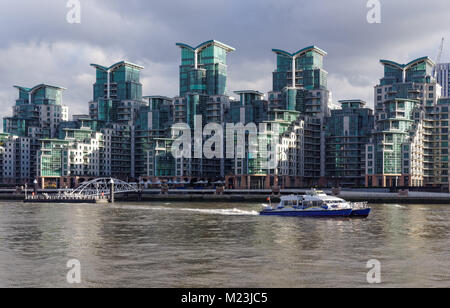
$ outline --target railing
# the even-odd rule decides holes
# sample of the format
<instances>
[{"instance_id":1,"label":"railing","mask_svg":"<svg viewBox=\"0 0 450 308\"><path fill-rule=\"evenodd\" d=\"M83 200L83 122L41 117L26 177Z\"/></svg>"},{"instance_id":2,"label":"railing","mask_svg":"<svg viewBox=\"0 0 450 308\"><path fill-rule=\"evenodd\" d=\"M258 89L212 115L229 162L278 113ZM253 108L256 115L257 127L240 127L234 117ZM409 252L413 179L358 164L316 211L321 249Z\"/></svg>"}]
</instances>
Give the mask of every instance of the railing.
<instances>
[{"instance_id":1,"label":"railing","mask_svg":"<svg viewBox=\"0 0 450 308\"><path fill-rule=\"evenodd\" d=\"M24 200L43 201L41 200L56 201L65 201L63 200L71 201L75 200L86 201L92 200L93 201L104 200L108 200L108 198L104 196L75 195L61 194L54 194L50 195L51 194L46 194L38 195L27 195Z\"/></svg>"}]
</instances>

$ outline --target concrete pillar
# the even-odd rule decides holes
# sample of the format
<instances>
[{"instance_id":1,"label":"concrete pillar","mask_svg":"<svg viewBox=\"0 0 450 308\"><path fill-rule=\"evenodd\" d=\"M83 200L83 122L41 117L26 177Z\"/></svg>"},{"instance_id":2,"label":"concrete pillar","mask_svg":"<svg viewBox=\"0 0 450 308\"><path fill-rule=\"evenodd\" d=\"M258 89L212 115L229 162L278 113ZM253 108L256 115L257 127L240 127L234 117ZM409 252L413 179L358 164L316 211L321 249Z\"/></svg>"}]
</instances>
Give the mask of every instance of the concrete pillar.
<instances>
[{"instance_id":1,"label":"concrete pillar","mask_svg":"<svg viewBox=\"0 0 450 308\"><path fill-rule=\"evenodd\" d=\"M267 175L265 178L265 187L263 188L267 189L270 189L270 175Z\"/></svg>"}]
</instances>

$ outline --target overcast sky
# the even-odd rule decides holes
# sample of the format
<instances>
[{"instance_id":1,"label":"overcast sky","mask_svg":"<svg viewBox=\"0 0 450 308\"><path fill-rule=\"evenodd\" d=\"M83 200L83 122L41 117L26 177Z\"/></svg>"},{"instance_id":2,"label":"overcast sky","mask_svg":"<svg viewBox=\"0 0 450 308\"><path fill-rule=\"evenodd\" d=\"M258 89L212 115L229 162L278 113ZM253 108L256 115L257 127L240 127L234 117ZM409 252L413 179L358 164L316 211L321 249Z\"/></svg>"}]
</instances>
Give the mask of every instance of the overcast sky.
<instances>
[{"instance_id":1,"label":"overcast sky","mask_svg":"<svg viewBox=\"0 0 450 308\"><path fill-rule=\"evenodd\" d=\"M383 73L379 60L383 58L405 63L417 57L428 56L435 60L442 36L450 40L450 1L434 0L381 0L382 24L370 24L366 21L368 0L166 0L81 0L81 24L69 24L66 19L67 11L67 0L0 0L0 101L2 105L0 116L9 115L17 95L13 85L29 87L44 83L65 87L64 103L69 106L71 114L88 112L87 104L92 97L92 85L95 80L95 71L88 64L96 63L108 66L122 60L126 60L145 66L142 77L144 95L164 95L172 97L178 94L178 71L180 52L174 43L182 42L195 46L212 38L237 48L228 57L228 89L230 93L237 90L252 89L267 93L272 88L272 74L277 60L271 49L276 48L293 52L310 45L316 45L328 52L324 65L329 74L329 88L333 93L333 100L361 98L373 105L373 89ZM450 42L444 47L443 61L448 61L450 53Z\"/></svg>"}]
</instances>

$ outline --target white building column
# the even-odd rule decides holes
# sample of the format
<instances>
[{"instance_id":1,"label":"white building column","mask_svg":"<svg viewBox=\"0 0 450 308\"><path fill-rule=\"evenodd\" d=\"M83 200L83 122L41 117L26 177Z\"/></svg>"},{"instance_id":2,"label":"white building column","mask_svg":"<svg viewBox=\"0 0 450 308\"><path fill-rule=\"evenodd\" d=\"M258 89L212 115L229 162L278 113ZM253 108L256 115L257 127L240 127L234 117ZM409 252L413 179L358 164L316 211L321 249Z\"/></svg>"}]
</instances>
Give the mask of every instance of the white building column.
<instances>
[{"instance_id":1,"label":"white building column","mask_svg":"<svg viewBox=\"0 0 450 308\"><path fill-rule=\"evenodd\" d=\"M294 57L292 57L292 87L296 87L296 58Z\"/></svg>"},{"instance_id":2,"label":"white building column","mask_svg":"<svg viewBox=\"0 0 450 308\"><path fill-rule=\"evenodd\" d=\"M198 67L198 51L196 50L194 50L194 68L197 69Z\"/></svg>"},{"instance_id":3,"label":"white building column","mask_svg":"<svg viewBox=\"0 0 450 308\"><path fill-rule=\"evenodd\" d=\"M108 70L107 71L107 98L109 101L110 97L110 72L112 71Z\"/></svg>"}]
</instances>

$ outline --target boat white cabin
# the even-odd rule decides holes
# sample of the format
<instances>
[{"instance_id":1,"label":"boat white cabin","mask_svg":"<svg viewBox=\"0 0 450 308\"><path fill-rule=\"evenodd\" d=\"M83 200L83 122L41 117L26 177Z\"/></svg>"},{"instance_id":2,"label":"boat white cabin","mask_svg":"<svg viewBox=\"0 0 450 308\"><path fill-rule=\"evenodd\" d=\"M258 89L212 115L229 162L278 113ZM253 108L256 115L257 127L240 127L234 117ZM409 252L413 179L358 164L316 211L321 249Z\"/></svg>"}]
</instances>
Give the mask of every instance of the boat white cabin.
<instances>
[{"instance_id":1,"label":"boat white cabin","mask_svg":"<svg viewBox=\"0 0 450 308\"><path fill-rule=\"evenodd\" d=\"M297 195L283 196L280 198L281 200L276 209L291 208L295 209L300 208L306 209L307 208L318 208L341 209L348 209L353 207L353 205L345 200L335 196L331 196L326 194L322 191L318 190L311 190L310 192L304 195Z\"/></svg>"}]
</instances>

